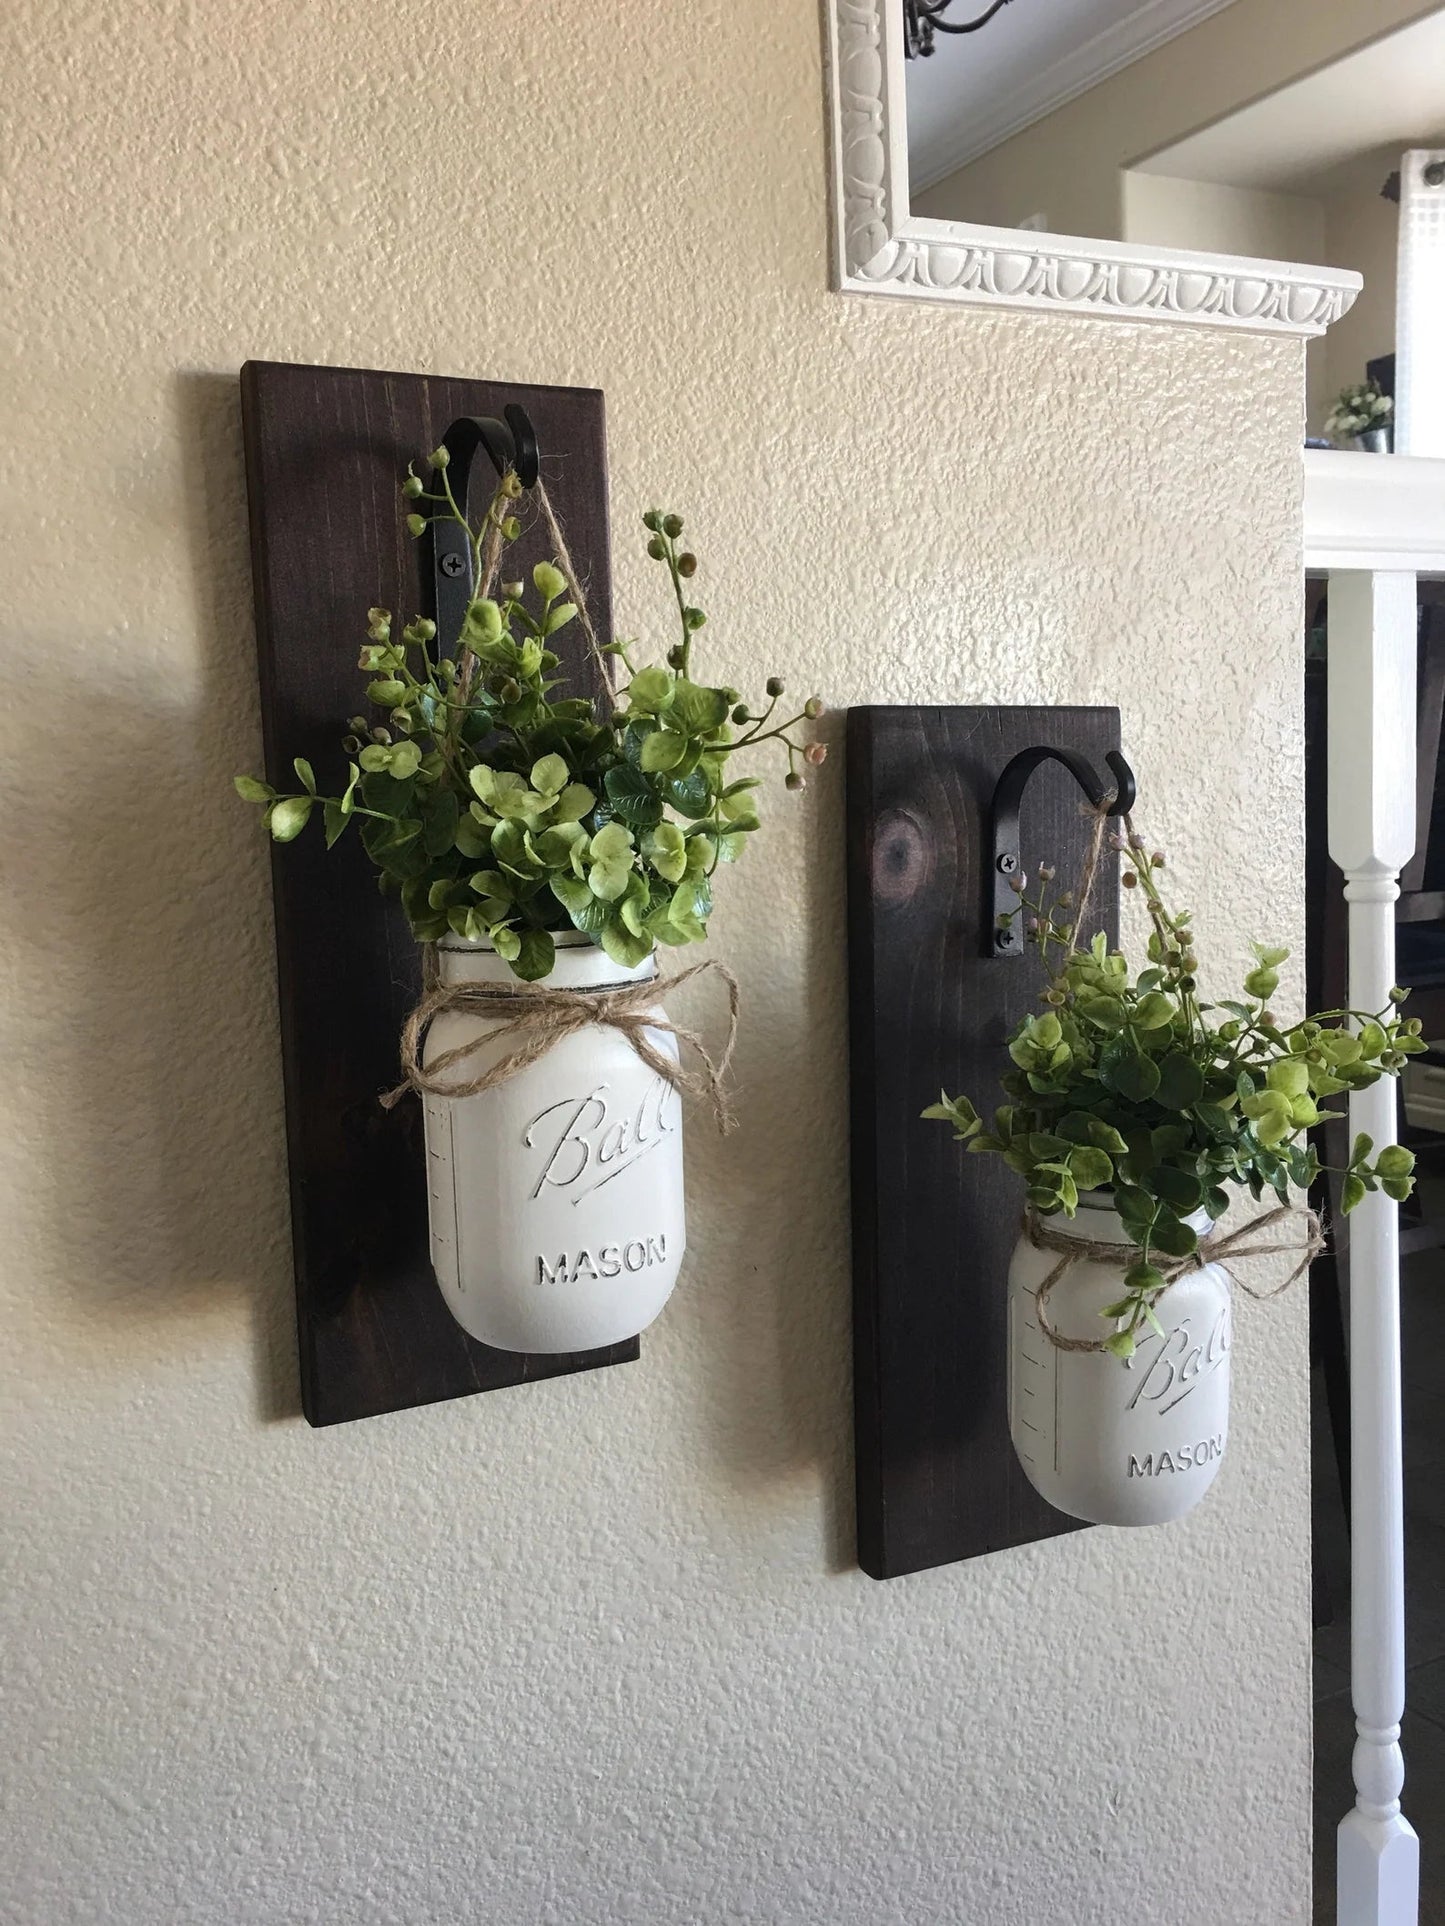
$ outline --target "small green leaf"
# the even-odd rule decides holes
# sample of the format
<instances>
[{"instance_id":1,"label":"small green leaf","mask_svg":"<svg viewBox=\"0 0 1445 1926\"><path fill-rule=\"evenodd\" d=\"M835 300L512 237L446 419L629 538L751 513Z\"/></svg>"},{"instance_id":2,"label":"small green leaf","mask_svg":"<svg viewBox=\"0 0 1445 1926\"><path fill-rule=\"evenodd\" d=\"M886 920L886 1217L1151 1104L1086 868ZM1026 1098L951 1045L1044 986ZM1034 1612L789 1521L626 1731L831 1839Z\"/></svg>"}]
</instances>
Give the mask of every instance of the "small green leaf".
<instances>
[{"instance_id":1,"label":"small green leaf","mask_svg":"<svg viewBox=\"0 0 1445 1926\"><path fill-rule=\"evenodd\" d=\"M544 930L528 928L519 932L519 944L517 956L510 960L513 973L524 981L537 981L545 977L552 971L555 961L555 947L552 935Z\"/></svg>"},{"instance_id":2,"label":"small green leaf","mask_svg":"<svg viewBox=\"0 0 1445 1926\"><path fill-rule=\"evenodd\" d=\"M701 767L684 776L676 775L664 776L658 784L662 797L679 814L691 820L699 820L710 815L712 808L712 791L707 777Z\"/></svg>"},{"instance_id":3,"label":"small green leaf","mask_svg":"<svg viewBox=\"0 0 1445 1926\"><path fill-rule=\"evenodd\" d=\"M532 573L534 586L539 594L547 601L553 601L564 593L567 585L566 578L561 571L552 562L542 561L536 564Z\"/></svg>"},{"instance_id":4,"label":"small green leaf","mask_svg":"<svg viewBox=\"0 0 1445 1926\"><path fill-rule=\"evenodd\" d=\"M482 869L472 873L468 880L470 888L478 894L495 900L505 906L513 902L515 893L511 881L501 872L495 869Z\"/></svg>"},{"instance_id":5,"label":"small green leaf","mask_svg":"<svg viewBox=\"0 0 1445 1926\"><path fill-rule=\"evenodd\" d=\"M1110 1158L1103 1150L1092 1146L1080 1146L1070 1152L1067 1159L1069 1170L1080 1190L1098 1190L1111 1183L1114 1176L1114 1168Z\"/></svg>"},{"instance_id":6,"label":"small green leaf","mask_svg":"<svg viewBox=\"0 0 1445 1926\"><path fill-rule=\"evenodd\" d=\"M1341 1188L1341 1207L1343 1214L1349 1214L1363 1199L1366 1194L1366 1186L1362 1178L1352 1170L1344 1178Z\"/></svg>"},{"instance_id":7,"label":"small green leaf","mask_svg":"<svg viewBox=\"0 0 1445 1926\"><path fill-rule=\"evenodd\" d=\"M550 754L533 763L530 772L531 787L541 795L546 797L559 796L568 783L570 772L564 758L555 754Z\"/></svg>"},{"instance_id":8,"label":"small green leaf","mask_svg":"<svg viewBox=\"0 0 1445 1926\"><path fill-rule=\"evenodd\" d=\"M1166 1288L1167 1281L1163 1273L1155 1266L1146 1260L1138 1260L1126 1270L1124 1282L1132 1294L1157 1294Z\"/></svg>"},{"instance_id":9,"label":"small green leaf","mask_svg":"<svg viewBox=\"0 0 1445 1926\"><path fill-rule=\"evenodd\" d=\"M629 708L641 714L656 715L669 706L672 698L674 679L668 671L659 667L648 667L634 676L626 691Z\"/></svg>"},{"instance_id":10,"label":"small green leaf","mask_svg":"<svg viewBox=\"0 0 1445 1926\"><path fill-rule=\"evenodd\" d=\"M1383 1179L1399 1180L1411 1176L1415 1163L1414 1153L1396 1143L1382 1148L1376 1160L1376 1172Z\"/></svg>"},{"instance_id":11,"label":"small green leaf","mask_svg":"<svg viewBox=\"0 0 1445 1926\"><path fill-rule=\"evenodd\" d=\"M237 794L245 801L259 803L267 803L274 799L276 793L270 785L254 777L239 775L233 778L233 784Z\"/></svg>"},{"instance_id":12,"label":"small green leaf","mask_svg":"<svg viewBox=\"0 0 1445 1926\"><path fill-rule=\"evenodd\" d=\"M646 934L635 934L619 921L610 921L601 930L601 946L610 958L624 968L634 968L652 953L654 945L652 937Z\"/></svg>"},{"instance_id":13,"label":"small green leaf","mask_svg":"<svg viewBox=\"0 0 1445 1926\"><path fill-rule=\"evenodd\" d=\"M1188 1110L1202 1098L1205 1086L1203 1072L1193 1059L1182 1052L1172 1052L1159 1062L1159 1079L1155 1094L1156 1101L1166 1108L1179 1111Z\"/></svg>"},{"instance_id":14,"label":"small green leaf","mask_svg":"<svg viewBox=\"0 0 1445 1926\"><path fill-rule=\"evenodd\" d=\"M641 847L642 856L666 880L673 883L680 882L688 868L688 848L681 830L674 823L662 822L644 836Z\"/></svg>"},{"instance_id":15,"label":"small green leaf","mask_svg":"<svg viewBox=\"0 0 1445 1926\"><path fill-rule=\"evenodd\" d=\"M454 846L463 856L473 860L481 856L490 845L490 832L469 813L459 817L454 834Z\"/></svg>"},{"instance_id":16,"label":"small green leaf","mask_svg":"<svg viewBox=\"0 0 1445 1926\"><path fill-rule=\"evenodd\" d=\"M284 798L275 803L270 810L268 820L271 836L277 842L286 843L296 838L305 826L313 806L313 799L309 796Z\"/></svg>"},{"instance_id":17,"label":"small green leaf","mask_svg":"<svg viewBox=\"0 0 1445 1926\"><path fill-rule=\"evenodd\" d=\"M669 715L691 736L706 737L717 731L727 719L730 706L727 691L702 686L680 676L676 680Z\"/></svg>"},{"instance_id":18,"label":"small green leaf","mask_svg":"<svg viewBox=\"0 0 1445 1926\"><path fill-rule=\"evenodd\" d=\"M1198 1210L1204 1202L1204 1186L1197 1176L1172 1166L1157 1166L1148 1173L1146 1181L1149 1188L1177 1213L1188 1214Z\"/></svg>"},{"instance_id":19,"label":"small green leaf","mask_svg":"<svg viewBox=\"0 0 1445 1926\"><path fill-rule=\"evenodd\" d=\"M662 800L642 772L625 763L614 766L607 772L604 785L609 804L617 816L624 822L640 828L650 828L661 820L663 809Z\"/></svg>"},{"instance_id":20,"label":"small green leaf","mask_svg":"<svg viewBox=\"0 0 1445 1926\"><path fill-rule=\"evenodd\" d=\"M1296 1057L1277 1058L1269 1064L1266 1073L1266 1087L1279 1092L1291 1100L1301 1097L1307 1092L1309 1085L1309 1070L1307 1064Z\"/></svg>"},{"instance_id":21,"label":"small green leaf","mask_svg":"<svg viewBox=\"0 0 1445 1926\"><path fill-rule=\"evenodd\" d=\"M315 797L317 788L315 776L310 762L306 758L296 757L293 763L294 770L303 787L311 796Z\"/></svg>"},{"instance_id":22,"label":"small green leaf","mask_svg":"<svg viewBox=\"0 0 1445 1926\"><path fill-rule=\"evenodd\" d=\"M642 770L648 772L662 772L674 768L681 762L687 747L686 738L669 730L659 729L647 734L642 743L640 761Z\"/></svg>"},{"instance_id":23,"label":"small green leaf","mask_svg":"<svg viewBox=\"0 0 1445 1926\"><path fill-rule=\"evenodd\" d=\"M1106 1086L1132 1102L1142 1102L1153 1096L1160 1085L1160 1069L1154 1059L1140 1053L1126 1037L1121 1036L1112 1040L1101 1054L1099 1061L1099 1075Z\"/></svg>"},{"instance_id":24,"label":"small green leaf","mask_svg":"<svg viewBox=\"0 0 1445 1926\"><path fill-rule=\"evenodd\" d=\"M608 904L595 896L587 884L569 875L553 875L549 880L551 891L562 904L575 928L587 934L598 935L606 927L612 912Z\"/></svg>"},{"instance_id":25,"label":"small green leaf","mask_svg":"<svg viewBox=\"0 0 1445 1926\"><path fill-rule=\"evenodd\" d=\"M462 644L475 650L497 643L505 632L502 613L497 603L488 597L472 600L468 606L464 620L461 637Z\"/></svg>"},{"instance_id":26,"label":"small green leaf","mask_svg":"<svg viewBox=\"0 0 1445 1926\"><path fill-rule=\"evenodd\" d=\"M632 851L632 837L622 824L613 822L605 825L591 838L590 851L594 858L605 863L630 862Z\"/></svg>"},{"instance_id":27,"label":"small green leaf","mask_svg":"<svg viewBox=\"0 0 1445 1926\"><path fill-rule=\"evenodd\" d=\"M567 784L559 794L553 812L554 823L561 824L583 820L595 806L596 798L594 792L581 782Z\"/></svg>"},{"instance_id":28,"label":"small green leaf","mask_svg":"<svg viewBox=\"0 0 1445 1926\"><path fill-rule=\"evenodd\" d=\"M438 786L431 794L431 799L423 820L423 847L429 856L439 856L453 847L459 825L459 806L455 792Z\"/></svg>"},{"instance_id":29,"label":"small green leaf","mask_svg":"<svg viewBox=\"0 0 1445 1926\"><path fill-rule=\"evenodd\" d=\"M601 901L609 903L618 901L627 890L632 873L630 862L612 863L595 862L589 867L587 880L590 891Z\"/></svg>"},{"instance_id":30,"label":"small green leaf","mask_svg":"<svg viewBox=\"0 0 1445 1926\"><path fill-rule=\"evenodd\" d=\"M1198 1244L1197 1234L1168 1208L1161 1208L1155 1219L1150 1236L1151 1246L1170 1256L1182 1258L1194 1254Z\"/></svg>"}]
</instances>

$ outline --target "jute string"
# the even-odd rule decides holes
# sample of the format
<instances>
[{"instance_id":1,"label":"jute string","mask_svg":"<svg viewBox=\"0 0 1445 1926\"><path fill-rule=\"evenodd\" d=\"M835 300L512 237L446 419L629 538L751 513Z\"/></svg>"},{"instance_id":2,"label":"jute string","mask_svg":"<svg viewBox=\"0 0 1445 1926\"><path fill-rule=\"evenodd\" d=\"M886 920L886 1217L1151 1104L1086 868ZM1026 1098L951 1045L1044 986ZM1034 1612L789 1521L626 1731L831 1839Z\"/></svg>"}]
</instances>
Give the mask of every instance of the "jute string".
<instances>
[{"instance_id":1,"label":"jute string","mask_svg":"<svg viewBox=\"0 0 1445 1926\"><path fill-rule=\"evenodd\" d=\"M613 668L611 660L602 650L568 546L543 480L539 476L530 492L548 534L556 566L563 575L577 611L577 620L586 638L590 654L610 695L613 690ZM480 578L473 591L474 601L490 597L499 575L504 539L499 524L490 520L480 556ZM464 702L477 670L477 657L463 649L457 692Z\"/></svg>"},{"instance_id":2,"label":"jute string","mask_svg":"<svg viewBox=\"0 0 1445 1926\"><path fill-rule=\"evenodd\" d=\"M1282 1204L1259 1215L1234 1232L1201 1237L1196 1252L1183 1259L1162 1261L1150 1254L1167 1283L1148 1300L1153 1307L1175 1281L1190 1272L1216 1262L1227 1271L1233 1283L1257 1301L1274 1298L1290 1288L1327 1246L1320 1220L1311 1209ZM1047 1298L1076 1262L1090 1261L1127 1268L1143 1255L1136 1245L1083 1239L1051 1227L1030 1209L1023 1217L1024 1239L1036 1248L1056 1254L1059 1259L1037 1289L1036 1304L1038 1324L1048 1340L1062 1351L1099 1352L1106 1350L1106 1339L1071 1338L1058 1331L1046 1313ZM1302 1253L1290 1275L1273 1289L1260 1291L1248 1283L1234 1267L1240 1259L1282 1253ZM1250 1243L1259 1231L1290 1222L1297 1224L1297 1234Z\"/></svg>"},{"instance_id":3,"label":"jute string","mask_svg":"<svg viewBox=\"0 0 1445 1926\"><path fill-rule=\"evenodd\" d=\"M1322 1224L1316 1212L1302 1206L1280 1205L1260 1214L1239 1229L1226 1234L1209 1233L1199 1241L1196 1252L1183 1259L1161 1261L1152 1252L1150 1260L1166 1279L1165 1287L1148 1298L1151 1309L1178 1278L1211 1263L1220 1263L1236 1286L1256 1300L1272 1299L1292 1287L1327 1246ZM1040 1284L1036 1297L1037 1322L1047 1339L1059 1349L1077 1352L1104 1352L1107 1340L1068 1337L1057 1330L1045 1310L1049 1296L1076 1262L1091 1261L1128 1268L1144 1255L1137 1245L1085 1239L1051 1227L1031 1208L1023 1215L1023 1237L1035 1248L1057 1254L1059 1260ZM1080 930L1098 878L1113 796L1091 809L1093 828L1077 892L1074 916L1075 932ZM1256 1290L1233 1267L1240 1259L1282 1253L1302 1253L1290 1275L1274 1289ZM1288 1223L1297 1226L1297 1234L1253 1243L1247 1241L1269 1227ZM1124 835L1132 839L1135 833L1131 816L1122 815Z\"/></svg>"},{"instance_id":4,"label":"jute string","mask_svg":"<svg viewBox=\"0 0 1445 1926\"><path fill-rule=\"evenodd\" d=\"M588 991L519 983L509 986L431 981L402 1027L400 1049L403 1081L380 1099L390 1109L408 1090L451 1099L468 1098L492 1089L535 1064L565 1038L595 1024L620 1032L639 1058L674 1090L703 1102L711 1109L721 1134L727 1135L736 1125L724 1082L734 1049L739 1019L739 985L730 971L716 961L704 961L668 978ZM658 998L708 971L716 974L728 987L729 1021L725 1048L715 1061L698 1033L681 1027L658 1013ZM445 1012L478 1016L492 1027L423 1064L423 1042L430 1022ZM458 1068L481 1049L509 1045L486 1070L472 1076ZM697 1057L697 1068L687 1069L653 1040L660 1031Z\"/></svg>"}]
</instances>

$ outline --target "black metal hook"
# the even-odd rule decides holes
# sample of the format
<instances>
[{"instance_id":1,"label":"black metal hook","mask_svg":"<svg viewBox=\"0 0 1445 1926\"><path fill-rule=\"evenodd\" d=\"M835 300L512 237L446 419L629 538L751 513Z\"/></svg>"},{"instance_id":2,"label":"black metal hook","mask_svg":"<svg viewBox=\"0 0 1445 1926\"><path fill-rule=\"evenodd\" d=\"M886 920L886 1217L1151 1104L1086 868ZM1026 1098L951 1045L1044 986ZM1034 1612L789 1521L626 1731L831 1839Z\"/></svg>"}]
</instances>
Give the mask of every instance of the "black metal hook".
<instances>
[{"instance_id":1,"label":"black metal hook","mask_svg":"<svg viewBox=\"0 0 1445 1926\"><path fill-rule=\"evenodd\" d=\"M996 782L990 808L990 870L992 878L993 913L985 937L985 954L995 956L1021 956L1024 947L1017 919L1020 898L1010 883L1019 874L1022 859L1018 816L1023 792L1033 770L1047 760L1057 761L1070 771L1092 805L1097 809L1110 797L1110 790L1088 758L1071 750L1040 746L1021 751L1008 762ZM1136 779L1128 762L1118 750L1107 751L1105 760L1114 778L1113 795L1106 813L1111 817L1127 815L1133 808L1137 791Z\"/></svg>"},{"instance_id":2,"label":"black metal hook","mask_svg":"<svg viewBox=\"0 0 1445 1926\"><path fill-rule=\"evenodd\" d=\"M536 485L539 475L539 454L536 431L525 409L513 402L503 407L504 421L491 417L462 417L454 420L441 439L449 457L446 473L455 499L464 517L471 517L470 494L475 457L479 449L484 451L500 477L513 470L525 491ZM452 519L433 520L428 528L429 566L422 566L423 599L431 604L426 610L448 644L459 634L472 594L472 551L468 531Z\"/></svg>"}]
</instances>

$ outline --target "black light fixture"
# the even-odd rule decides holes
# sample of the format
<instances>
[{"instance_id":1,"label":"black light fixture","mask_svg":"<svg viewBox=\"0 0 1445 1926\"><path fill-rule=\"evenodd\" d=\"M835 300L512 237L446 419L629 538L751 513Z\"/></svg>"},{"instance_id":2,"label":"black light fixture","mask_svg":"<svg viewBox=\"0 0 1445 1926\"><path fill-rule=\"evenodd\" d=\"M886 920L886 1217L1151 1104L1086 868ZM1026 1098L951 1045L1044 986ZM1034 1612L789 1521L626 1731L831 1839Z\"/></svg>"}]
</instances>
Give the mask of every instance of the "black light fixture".
<instances>
[{"instance_id":1,"label":"black light fixture","mask_svg":"<svg viewBox=\"0 0 1445 1926\"><path fill-rule=\"evenodd\" d=\"M978 31L996 15L1010 0L994 0L984 13L968 22L951 22L942 17L954 0L903 0L905 31L905 52L908 59L933 55L935 31L950 34L966 34Z\"/></svg>"}]
</instances>

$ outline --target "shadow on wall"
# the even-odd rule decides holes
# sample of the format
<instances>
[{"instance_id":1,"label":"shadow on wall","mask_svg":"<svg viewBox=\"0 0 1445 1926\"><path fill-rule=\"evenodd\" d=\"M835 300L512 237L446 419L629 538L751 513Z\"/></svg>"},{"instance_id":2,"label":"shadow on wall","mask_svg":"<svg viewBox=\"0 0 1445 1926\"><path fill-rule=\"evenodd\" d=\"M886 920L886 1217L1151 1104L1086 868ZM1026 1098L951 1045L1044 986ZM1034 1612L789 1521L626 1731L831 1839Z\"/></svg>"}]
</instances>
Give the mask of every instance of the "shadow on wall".
<instances>
[{"instance_id":1,"label":"shadow on wall","mask_svg":"<svg viewBox=\"0 0 1445 1926\"><path fill-rule=\"evenodd\" d=\"M841 717L835 717L818 733L831 738L832 757L803 798L783 797L775 769L764 772L777 789L767 813L770 827L797 807L795 860L772 868L761 849L729 880L709 947L744 980L742 1023L733 1074L741 1129L721 1143L697 1113L690 1117L688 1139L689 1259L669 1317L686 1323L681 1342L698 1351L704 1435L729 1487L747 1496L821 1488L825 1564L834 1573L857 1567L852 1437L850 1250L847 1190L847 1048L844 977ZM715 1014L704 987L694 1003L677 1006L684 1022L707 1031ZM771 947L768 931L787 928L789 943Z\"/></svg>"},{"instance_id":2,"label":"shadow on wall","mask_svg":"<svg viewBox=\"0 0 1445 1926\"><path fill-rule=\"evenodd\" d=\"M232 377L184 375L176 383L177 440L185 467L184 528L190 581L196 594L194 659L123 630L90 655L86 742L64 791L53 791L47 730L26 737L37 764L23 789L48 799L15 886L17 923L34 934L36 971L50 980L58 1011L35 1115L52 1140L40 1166L65 1174L49 1195L50 1238L81 1311L151 1347L164 1320L168 1346L192 1343L210 1314L240 1296L252 1311L259 1415L269 1420L299 1415L271 936L264 854L253 817L232 794L230 773L258 758L256 722L238 737L236 717L257 715L238 390Z\"/></svg>"}]
</instances>

